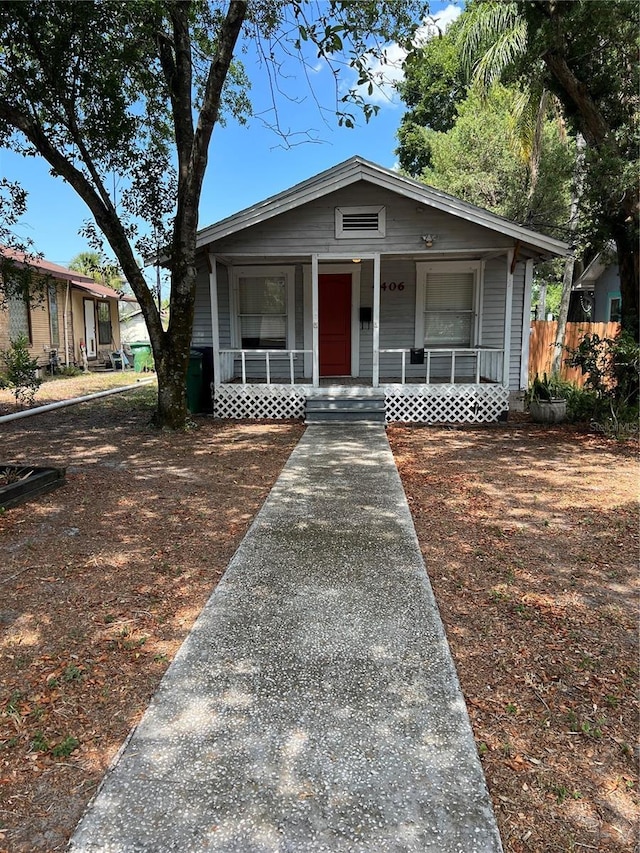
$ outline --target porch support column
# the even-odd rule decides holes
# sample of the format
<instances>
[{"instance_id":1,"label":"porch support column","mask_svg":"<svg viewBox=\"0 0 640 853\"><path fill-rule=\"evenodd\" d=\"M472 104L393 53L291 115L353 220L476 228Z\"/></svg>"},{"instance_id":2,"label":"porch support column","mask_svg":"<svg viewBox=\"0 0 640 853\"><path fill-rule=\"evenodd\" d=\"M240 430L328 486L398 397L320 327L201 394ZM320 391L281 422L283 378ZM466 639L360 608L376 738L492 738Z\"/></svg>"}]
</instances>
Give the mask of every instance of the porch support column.
<instances>
[{"instance_id":1,"label":"porch support column","mask_svg":"<svg viewBox=\"0 0 640 853\"><path fill-rule=\"evenodd\" d=\"M313 387L319 387L319 322L318 273L318 254L312 254L312 279L311 283L312 295L312 383Z\"/></svg>"},{"instance_id":2,"label":"porch support column","mask_svg":"<svg viewBox=\"0 0 640 853\"><path fill-rule=\"evenodd\" d=\"M513 295L513 275L512 268L514 253L512 249L507 252L506 263L505 315L504 320L504 337L503 344L504 348L503 359L503 368L502 383L505 387L509 388L509 372L511 341L512 317Z\"/></svg>"},{"instance_id":3,"label":"porch support column","mask_svg":"<svg viewBox=\"0 0 640 853\"><path fill-rule=\"evenodd\" d=\"M529 377L528 364L529 360L530 338L530 329L531 297L533 274L533 259L527 259L525 267L525 281L523 305L522 334L521 364L520 385L520 390L526 390L528 387Z\"/></svg>"},{"instance_id":4,"label":"porch support column","mask_svg":"<svg viewBox=\"0 0 640 853\"><path fill-rule=\"evenodd\" d=\"M221 384L221 376L219 334L218 300L217 285L217 273L216 256L208 252L209 276L210 304L211 324L211 332L213 352L213 363L214 385L216 387Z\"/></svg>"},{"instance_id":5,"label":"porch support column","mask_svg":"<svg viewBox=\"0 0 640 853\"><path fill-rule=\"evenodd\" d=\"M380 253L375 253L373 259L373 334L372 373L372 383L373 387L379 387L379 360L380 316L380 271L381 267L380 260Z\"/></svg>"}]
</instances>

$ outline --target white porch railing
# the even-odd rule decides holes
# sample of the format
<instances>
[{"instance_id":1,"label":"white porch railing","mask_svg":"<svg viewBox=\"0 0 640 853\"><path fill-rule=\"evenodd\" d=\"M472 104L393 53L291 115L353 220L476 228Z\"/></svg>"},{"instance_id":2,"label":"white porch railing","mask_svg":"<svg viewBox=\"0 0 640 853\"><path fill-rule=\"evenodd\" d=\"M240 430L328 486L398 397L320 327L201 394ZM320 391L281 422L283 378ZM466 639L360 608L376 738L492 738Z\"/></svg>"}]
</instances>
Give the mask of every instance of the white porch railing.
<instances>
[{"instance_id":1,"label":"white porch railing","mask_svg":"<svg viewBox=\"0 0 640 853\"><path fill-rule=\"evenodd\" d=\"M459 379L474 382L478 384L483 380L498 383L502 382L503 362L504 349L500 348L477 347L473 348L424 348L424 384L430 384L433 380L434 366L438 359L447 358L451 361L446 373L438 372L437 376L440 381L448 378L451 384L455 384L461 359L466 359L465 372ZM220 380L223 384L235 378L235 361L240 360L240 378L243 385L250 384L255 377L247 377L247 365L249 361L253 367L264 359L264 376L259 379L268 385L272 384L272 364L274 360L280 362L288 359L289 367L289 384L295 384L295 361L298 356L312 355L312 350L296 349L289 350L247 349L224 349L219 351ZM400 376L402 385L406 383L407 375L407 358L411 352L411 348L380 348L380 355L395 354L400 356ZM473 367L470 376L468 359L473 359ZM282 384L283 380L279 375L275 383Z\"/></svg>"},{"instance_id":2,"label":"white porch railing","mask_svg":"<svg viewBox=\"0 0 640 853\"><path fill-rule=\"evenodd\" d=\"M243 385L247 383L247 356L251 356L250 362L254 363L264 357L266 384L271 386L271 362L274 358L281 363L284 358L289 360L289 379L291 385L295 384L295 360L297 355L312 355L312 350L288 350L278 349L274 350L262 349L225 349L219 351L221 382L227 382L234 377L234 362L239 356L241 364L241 381ZM283 382L279 378L278 383Z\"/></svg>"},{"instance_id":3,"label":"white porch railing","mask_svg":"<svg viewBox=\"0 0 640 853\"><path fill-rule=\"evenodd\" d=\"M473 371L475 384L479 384L482 379L498 383L502 381L503 358L504 350L496 348L478 347L474 348L424 348L425 384L430 384L432 380L432 369L434 361L439 357L450 357L450 368L447 374L439 374L439 376L448 376L451 384L455 384L456 376L456 358L476 359ZM395 349L380 349L380 354L401 354L401 382L405 385L406 377L407 355L411 354L411 349L393 348ZM469 381L469 374L467 370L463 378Z\"/></svg>"}]
</instances>

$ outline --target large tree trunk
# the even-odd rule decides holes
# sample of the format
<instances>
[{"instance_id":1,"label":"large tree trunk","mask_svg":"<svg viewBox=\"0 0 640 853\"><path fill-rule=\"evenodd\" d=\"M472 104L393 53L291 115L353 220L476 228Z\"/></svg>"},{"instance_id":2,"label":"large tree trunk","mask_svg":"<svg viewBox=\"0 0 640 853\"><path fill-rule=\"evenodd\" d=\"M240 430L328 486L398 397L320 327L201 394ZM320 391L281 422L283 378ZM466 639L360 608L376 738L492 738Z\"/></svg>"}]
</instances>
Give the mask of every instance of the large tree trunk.
<instances>
[{"instance_id":1,"label":"large tree trunk","mask_svg":"<svg viewBox=\"0 0 640 853\"><path fill-rule=\"evenodd\" d=\"M552 363L552 374L559 376L562 364L562 358L564 350L564 340L568 315L575 265L575 256L572 252L565 262L561 298Z\"/></svg>"},{"instance_id":2,"label":"large tree trunk","mask_svg":"<svg viewBox=\"0 0 640 853\"><path fill-rule=\"evenodd\" d=\"M572 245L571 254L566 258L563 279L562 291L552 364L552 374L559 374L561 369L565 334L575 267L575 251ZM578 223L578 210L583 187L583 171L584 163L583 152L585 145L584 140L579 133L576 140L576 158L574 170L574 183L571 201L569 227L572 243Z\"/></svg>"},{"instance_id":3,"label":"large tree trunk","mask_svg":"<svg viewBox=\"0 0 640 853\"><path fill-rule=\"evenodd\" d=\"M612 208L604 223L609 228L616 243L621 286L622 317L621 321L622 329L629 332L637 342L640 329L638 291L639 258L638 235L638 212L637 193L629 194L615 200L616 207ZM563 47L556 47L543 54L543 59L560 89L559 94L569 113L573 115L589 147L599 152L606 151L608 146L612 152L617 152L618 146L615 136L585 84L578 79L562 54Z\"/></svg>"}]
</instances>

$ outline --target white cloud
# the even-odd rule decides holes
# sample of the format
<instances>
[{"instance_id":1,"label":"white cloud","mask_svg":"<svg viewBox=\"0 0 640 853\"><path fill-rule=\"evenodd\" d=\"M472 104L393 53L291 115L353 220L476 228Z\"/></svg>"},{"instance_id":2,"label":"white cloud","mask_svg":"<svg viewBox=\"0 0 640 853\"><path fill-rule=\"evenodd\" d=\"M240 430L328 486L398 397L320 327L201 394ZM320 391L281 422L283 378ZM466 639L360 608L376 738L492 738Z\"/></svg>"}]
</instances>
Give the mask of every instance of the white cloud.
<instances>
[{"instance_id":1,"label":"white cloud","mask_svg":"<svg viewBox=\"0 0 640 853\"><path fill-rule=\"evenodd\" d=\"M404 78L403 63L408 53L398 44L392 43L384 48L382 56L371 63L369 68L369 72L374 84L373 93L369 94L367 85L362 85L357 88L358 92L369 102L380 105L397 105L399 101L396 85ZM425 19L424 25L417 30L414 41L415 45L422 45L431 38L436 37L440 32L444 32L453 21L460 15L462 10L460 6L450 4L443 9Z\"/></svg>"}]
</instances>

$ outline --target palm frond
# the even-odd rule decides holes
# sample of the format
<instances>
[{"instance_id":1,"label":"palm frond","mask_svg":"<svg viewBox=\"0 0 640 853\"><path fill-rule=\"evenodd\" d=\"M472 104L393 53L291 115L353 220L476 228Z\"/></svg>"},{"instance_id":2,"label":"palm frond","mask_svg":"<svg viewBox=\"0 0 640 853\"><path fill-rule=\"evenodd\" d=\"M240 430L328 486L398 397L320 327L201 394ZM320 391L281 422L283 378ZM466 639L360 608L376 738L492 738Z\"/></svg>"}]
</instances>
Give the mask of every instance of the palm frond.
<instances>
[{"instance_id":1,"label":"palm frond","mask_svg":"<svg viewBox=\"0 0 640 853\"><path fill-rule=\"evenodd\" d=\"M511 27L498 33L482 54L476 61L473 67L472 78L474 82L479 83L484 91L488 90L493 83L500 79L506 69L517 59L524 54L527 46L527 27L525 19L517 18Z\"/></svg>"},{"instance_id":2,"label":"palm frond","mask_svg":"<svg viewBox=\"0 0 640 853\"><path fill-rule=\"evenodd\" d=\"M497 0L487 0L487 2L479 3L468 7L465 13L461 18L461 25L458 36L458 44L461 54L463 66L470 78L480 55L485 52L486 46L490 45L515 28L524 24L526 34L526 24L520 14L516 3Z\"/></svg>"}]
</instances>

